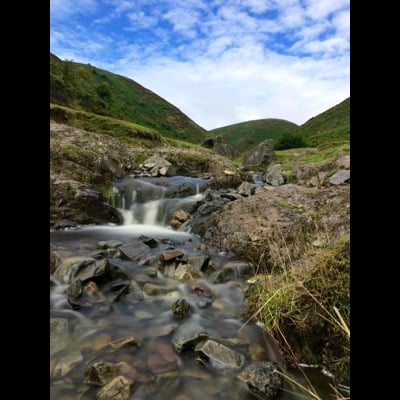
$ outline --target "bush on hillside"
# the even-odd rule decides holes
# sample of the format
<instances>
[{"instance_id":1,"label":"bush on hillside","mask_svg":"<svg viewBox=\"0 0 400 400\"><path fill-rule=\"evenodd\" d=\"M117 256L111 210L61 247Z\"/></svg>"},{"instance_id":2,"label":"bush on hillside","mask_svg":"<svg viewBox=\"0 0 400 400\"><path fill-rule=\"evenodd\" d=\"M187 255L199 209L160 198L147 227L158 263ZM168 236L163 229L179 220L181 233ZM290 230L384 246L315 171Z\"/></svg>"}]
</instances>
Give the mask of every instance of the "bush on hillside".
<instances>
[{"instance_id":1,"label":"bush on hillside","mask_svg":"<svg viewBox=\"0 0 400 400\"><path fill-rule=\"evenodd\" d=\"M295 148L307 147L307 143L303 140L303 138L291 132L286 132L277 138L275 144L275 150L284 150L288 149Z\"/></svg>"}]
</instances>

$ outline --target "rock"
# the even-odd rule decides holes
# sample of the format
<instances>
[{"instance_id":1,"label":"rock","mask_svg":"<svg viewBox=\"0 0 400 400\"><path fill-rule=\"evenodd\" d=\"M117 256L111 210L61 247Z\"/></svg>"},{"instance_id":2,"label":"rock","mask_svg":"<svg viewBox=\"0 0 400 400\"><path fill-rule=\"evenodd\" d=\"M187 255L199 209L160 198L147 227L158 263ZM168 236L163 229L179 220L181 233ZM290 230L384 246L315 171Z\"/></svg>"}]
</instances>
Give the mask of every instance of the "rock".
<instances>
[{"instance_id":1,"label":"rock","mask_svg":"<svg viewBox=\"0 0 400 400\"><path fill-rule=\"evenodd\" d=\"M307 237L329 236L332 242L343 234L350 221L350 211L348 207L350 200L350 186L335 186L324 188L313 188L310 195L310 189L297 185L287 184L276 187L271 187L247 198L243 198L227 204L216 215L212 214L206 219L200 220L204 227L204 231L194 233L200 234L204 243L225 252L234 254L237 258L257 266L259 271L280 270L284 265L288 266L304 255L304 251L311 245ZM230 279L229 270L219 273L217 280L225 281ZM189 226L196 226L196 219L194 215Z\"/></svg>"},{"instance_id":2,"label":"rock","mask_svg":"<svg viewBox=\"0 0 400 400\"><path fill-rule=\"evenodd\" d=\"M108 343L105 348L108 348L114 351L116 351L126 347L140 347L141 341L136 338L133 336L127 336Z\"/></svg>"},{"instance_id":3,"label":"rock","mask_svg":"<svg viewBox=\"0 0 400 400\"><path fill-rule=\"evenodd\" d=\"M180 298L173 303L171 307L172 314L173 314L175 318L179 319L183 319L188 317L191 313L193 310L193 306L186 300L182 298Z\"/></svg>"},{"instance_id":4,"label":"rock","mask_svg":"<svg viewBox=\"0 0 400 400\"><path fill-rule=\"evenodd\" d=\"M62 350L66 348L69 338L69 320L64 318L50 318L50 355L52 356L58 353Z\"/></svg>"},{"instance_id":5,"label":"rock","mask_svg":"<svg viewBox=\"0 0 400 400\"><path fill-rule=\"evenodd\" d=\"M255 184L248 182L243 182L237 189L239 195L247 197L248 196L255 194L256 186ZM233 197L232 201L234 199Z\"/></svg>"},{"instance_id":6,"label":"rock","mask_svg":"<svg viewBox=\"0 0 400 400\"><path fill-rule=\"evenodd\" d=\"M336 161L336 166L340 169L350 169L350 155L341 155Z\"/></svg>"},{"instance_id":7,"label":"rock","mask_svg":"<svg viewBox=\"0 0 400 400\"><path fill-rule=\"evenodd\" d=\"M86 371L85 376L84 383L88 385L95 386L103 386L109 382L120 374L120 366L116 364L103 362L104 361L98 361L88 367Z\"/></svg>"},{"instance_id":8,"label":"rock","mask_svg":"<svg viewBox=\"0 0 400 400\"><path fill-rule=\"evenodd\" d=\"M80 351L70 351L65 355L60 358L54 363L51 375L54 378L61 378L65 376L75 367L83 361L83 357Z\"/></svg>"},{"instance_id":9,"label":"rock","mask_svg":"<svg viewBox=\"0 0 400 400\"><path fill-rule=\"evenodd\" d=\"M161 253L160 258L163 261L167 263L175 260L184 256L184 252L180 250L174 249L170 250L167 250Z\"/></svg>"},{"instance_id":10,"label":"rock","mask_svg":"<svg viewBox=\"0 0 400 400\"><path fill-rule=\"evenodd\" d=\"M172 337L172 343L177 353L181 353L182 351L187 349L194 348L196 344L200 341L204 339L208 339L209 335L206 330L202 327L196 319L191 318L191 319L184 323L180 325L174 333Z\"/></svg>"},{"instance_id":11,"label":"rock","mask_svg":"<svg viewBox=\"0 0 400 400\"><path fill-rule=\"evenodd\" d=\"M124 246L119 247L120 257L121 259L129 261L138 261L142 258L147 257L150 253L150 247L141 241L138 240L132 243L123 245Z\"/></svg>"},{"instance_id":12,"label":"rock","mask_svg":"<svg viewBox=\"0 0 400 400\"><path fill-rule=\"evenodd\" d=\"M159 176L157 175L166 176L174 176L176 173L176 169L170 162L163 158L157 155L153 155L153 156L147 159L143 162L143 168L146 170L151 170L152 177L153 176Z\"/></svg>"},{"instance_id":13,"label":"rock","mask_svg":"<svg viewBox=\"0 0 400 400\"><path fill-rule=\"evenodd\" d=\"M254 362L247 366L242 372L237 375L238 379L246 383L250 390L263 399L274 399L282 388L283 380L282 376L279 372L278 367L275 362L267 361L260 361L258 362Z\"/></svg>"},{"instance_id":14,"label":"rock","mask_svg":"<svg viewBox=\"0 0 400 400\"><path fill-rule=\"evenodd\" d=\"M64 259L55 271L53 276L61 282L61 283L68 284L72 282L79 270L80 270L91 265L95 265L96 261L93 257L81 256L73 256Z\"/></svg>"},{"instance_id":15,"label":"rock","mask_svg":"<svg viewBox=\"0 0 400 400\"><path fill-rule=\"evenodd\" d=\"M242 368L245 362L245 356L242 354L229 348L228 347L213 340L207 340L197 344L195 350L197 363L198 362L219 372L240 370Z\"/></svg>"},{"instance_id":16,"label":"rock","mask_svg":"<svg viewBox=\"0 0 400 400\"><path fill-rule=\"evenodd\" d=\"M175 269L172 275L172 277L174 277L180 280L186 280L193 281L201 277L201 274L196 268L189 264L186 264L180 263Z\"/></svg>"},{"instance_id":17,"label":"rock","mask_svg":"<svg viewBox=\"0 0 400 400\"><path fill-rule=\"evenodd\" d=\"M343 169L338 171L333 175L332 175L328 182L333 185L339 185L344 183L350 180L350 170L346 170Z\"/></svg>"},{"instance_id":18,"label":"rock","mask_svg":"<svg viewBox=\"0 0 400 400\"><path fill-rule=\"evenodd\" d=\"M269 166L265 175L265 182L273 186L279 186L284 184L285 182L285 178L284 178L281 164L275 164Z\"/></svg>"},{"instance_id":19,"label":"rock","mask_svg":"<svg viewBox=\"0 0 400 400\"><path fill-rule=\"evenodd\" d=\"M249 152L243 157L243 166L247 167L252 166L266 165L271 162L273 158L274 142L272 139L267 139L259 144Z\"/></svg>"},{"instance_id":20,"label":"rock","mask_svg":"<svg viewBox=\"0 0 400 400\"><path fill-rule=\"evenodd\" d=\"M61 230L69 228L77 228L79 225L75 222L68 219L64 219L62 220L58 220L54 223L53 228L57 230Z\"/></svg>"},{"instance_id":21,"label":"rock","mask_svg":"<svg viewBox=\"0 0 400 400\"><path fill-rule=\"evenodd\" d=\"M107 249L111 248L114 249L119 247L122 246L123 243L121 241L117 240L108 240L106 241L102 241L98 242L97 246L102 249Z\"/></svg>"},{"instance_id":22,"label":"rock","mask_svg":"<svg viewBox=\"0 0 400 400\"><path fill-rule=\"evenodd\" d=\"M133 384L133 380L121 375L114 378L100 389L97 393L98 400L129 400L131 393L131 388Z\"/></svg>"}]
</instances>

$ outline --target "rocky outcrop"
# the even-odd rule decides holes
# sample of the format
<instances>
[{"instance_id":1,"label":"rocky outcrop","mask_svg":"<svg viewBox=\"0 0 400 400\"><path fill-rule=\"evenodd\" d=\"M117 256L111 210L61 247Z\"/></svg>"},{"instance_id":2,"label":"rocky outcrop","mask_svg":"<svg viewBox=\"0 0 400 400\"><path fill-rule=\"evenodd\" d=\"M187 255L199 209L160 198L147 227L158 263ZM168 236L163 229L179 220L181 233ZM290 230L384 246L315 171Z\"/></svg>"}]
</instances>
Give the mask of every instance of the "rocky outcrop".
<instances>
[{"instance_id":1,"label":"rocky outcrop","mask_svg":"<svg viewBox=\"0 0 400 400\"><path fill-rule=\"evenodd\" d=\"M121 218L113 203L112 181L116 178L121 178L126 175L159 177L179 175L197 177L206 179L210 187L216 189L234 187L251 178L247 173L238 170L236 166L228 158L216 153L211 153L205 149L179 148L167 146L159 147L160 143L155 143L155 147L150 150L123 144L117 139L108 135L91 132L50 121L50 218L51 226L57 225L61 229L62 225L61 220L69 220L68 225L87 224L121 223ZM137 164L134 160L142 158L143 154L149 155L142 164ZM182 186L181 191L188 189ZM189 190L196 190L195 186Z\"/></svg>"},{"instance_id":2,"label":"rocky outcrop","mask_svg":"<svg viewBox=\"0 0 400 400\"><path fill-rule=\"evenodd\" d=\"M273 160L274 143L273 139L267 139L259 144L252 150L244 156L243 161L243 166L247 167L265 165L269 164Z\"/></svg>"},{"instance_id":3,"label":"rocky outcrop","mask_svg":"<svg viewBox=\"0 0 400 400\"><path fill-rule=\"evenodd\" d=\"M105 224L110 222L119 224L122 220L120 215L116 209L112 206L101 192L94 190L91 186L82 184L77 181L69 179L63 179L56 175L50 175L50 226L54 226L57 229L76 226L76 224Z\"/></svg>"},{"instance_id":4,"label":"rocky outcrop","mask_svg":"<svg viewBox=\"0 0 400 400\"><path fill-rule=\"evenodd\" d=\"M286 266L304 254L305 249L315 243L333 242L349 229L350 209L349 205L350 199L349 186L342 186L326 188L307 188L291 184L275 187L267 186L259 189L255 195L218 205L218 212L202 214L201 225L195 217L185 223L187 228L191 227L192 231L201 235L205 242L226 252L235 254L238 258L251 262L259 267L268 270L280 269Z\"/></svg>"},{"instance_id":5,"label":"rocky outcrop","mask_svg":"<svg viewBox=\"0 0 400 400\"><path fill-rule=\"evenodd\" d=\"M205 140L202 144L204 147L212 149L217 153L232 159L238 156L239 152L224 140L222 136L219 135L214 138Z\"/></svg>"}]
</instances>

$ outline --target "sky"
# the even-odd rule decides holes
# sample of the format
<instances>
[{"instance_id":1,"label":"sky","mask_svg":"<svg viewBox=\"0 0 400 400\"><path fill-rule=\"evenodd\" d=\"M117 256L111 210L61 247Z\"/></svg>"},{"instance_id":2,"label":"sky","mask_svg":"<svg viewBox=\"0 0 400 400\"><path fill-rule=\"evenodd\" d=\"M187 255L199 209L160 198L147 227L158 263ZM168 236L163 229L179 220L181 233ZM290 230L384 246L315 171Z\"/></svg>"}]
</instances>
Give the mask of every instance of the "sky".
<instances>
[{"instance_id":1,"label":"sky","mask_svg":"<svg viewBox=\"0 0 400 400\"><path fill-rule=\"evenodd\" d=\"M265 118L278 118L301 124L350 97L350 0L50 0L50 51L61 59L84 63L130 78L170 102L198 124L208 130L246 121Z\"/></svg>"}]
</instances>

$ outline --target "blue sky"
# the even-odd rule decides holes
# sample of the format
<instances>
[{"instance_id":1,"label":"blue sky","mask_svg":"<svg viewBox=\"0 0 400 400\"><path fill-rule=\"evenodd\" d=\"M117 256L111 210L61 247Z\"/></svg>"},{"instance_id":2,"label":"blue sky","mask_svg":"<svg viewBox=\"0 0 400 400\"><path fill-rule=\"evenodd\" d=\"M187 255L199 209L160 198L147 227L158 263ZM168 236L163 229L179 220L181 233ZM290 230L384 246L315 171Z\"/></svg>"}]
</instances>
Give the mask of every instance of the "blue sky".
<instances>
[{"instance_id":1,"label":"blue sky","mask_svg":"<svg viewBox=\"0 0 400 400\"><path fill-rule=\"evenodd\" d=\"M50 51L62 59L85 63L131 78L176 106L194 121L206 129L212 129L244 121L263 118L282 118L300 125L350 96L350 0L50 0Z\"/></svg>"}]
</instances>

